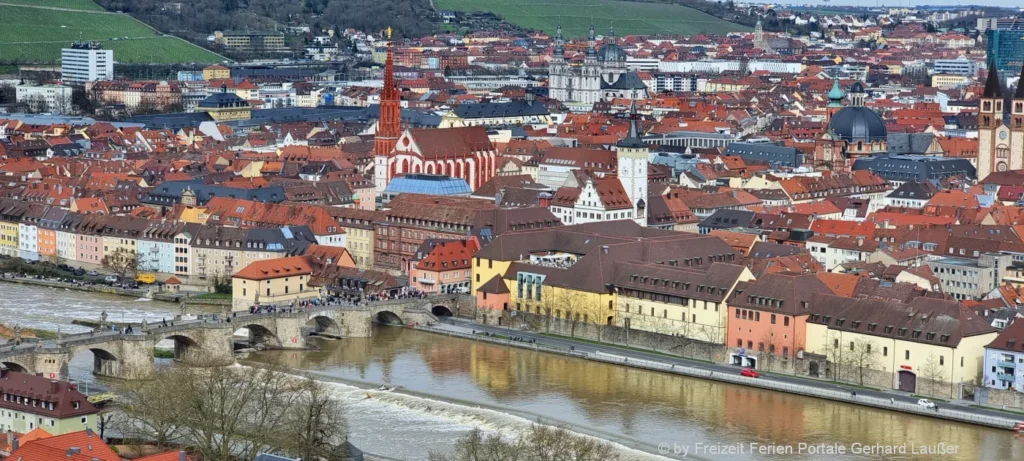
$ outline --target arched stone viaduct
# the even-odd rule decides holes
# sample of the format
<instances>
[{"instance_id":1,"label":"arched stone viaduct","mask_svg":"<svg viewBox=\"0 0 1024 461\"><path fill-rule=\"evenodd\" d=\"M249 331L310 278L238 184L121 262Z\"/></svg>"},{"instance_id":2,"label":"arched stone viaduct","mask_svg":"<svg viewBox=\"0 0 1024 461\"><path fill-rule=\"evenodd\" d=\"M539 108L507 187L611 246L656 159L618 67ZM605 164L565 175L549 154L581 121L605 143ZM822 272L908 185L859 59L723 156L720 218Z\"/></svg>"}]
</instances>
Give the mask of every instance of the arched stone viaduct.
<instances>
[{"instance_id":1,"label":"arched stone viaduct","mask_svg":"<svg viewBox=\"0 0 1024 461\"><path fill-rule=\"evenodd\" d=\"M182 321L165 327L161 325L133 326L136 334L97 331L65 337L60 339L16 345L0 345L0 363L12 370L38 374L57 379L68 379L68 364L78 354L91 350L94 358L93 372L98 375L128 380L148 378L154 371L153 350L158 343L166 339L173 340L175 360L187 365L204 366L228 365L234 362L233 334L242 327L248 329L251 341L271 348L306 349L306 337L311 333L324 333L344 337L366 337L371 334L373 322L411 324L437 321L432 311L446 316L459 311L461 305L472 301L463 296L386 301L365 306L327 307L305 309L292 313L258 314L238 314L229 319Z\"/></svg>"}]
</instances>

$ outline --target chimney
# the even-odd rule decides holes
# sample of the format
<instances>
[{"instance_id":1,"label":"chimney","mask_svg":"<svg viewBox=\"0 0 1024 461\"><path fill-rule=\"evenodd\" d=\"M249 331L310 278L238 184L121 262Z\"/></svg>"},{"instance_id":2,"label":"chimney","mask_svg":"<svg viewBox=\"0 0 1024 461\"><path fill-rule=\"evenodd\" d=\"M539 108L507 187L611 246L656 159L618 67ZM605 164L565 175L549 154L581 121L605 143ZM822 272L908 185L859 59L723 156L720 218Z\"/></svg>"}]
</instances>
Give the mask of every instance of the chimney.
<instances>
[{"instance_id":1,"label":"chimney","mask_svg":"<svg viewBox=\"0 0 1024 461\"><path fill-rule=\"evenodd\" d=\"M737 191L731 189L730 194L733 198L736 198L737 196Z\"/></svg>"},{"instance_id":2,"label":"chimney","mask_svg":"<svg viewBox=\"0 0 1024 461\"><path fill-rule=\"evenodd\" d=\"M607 245L603 245L602 248L602 250L604 254L608 254L609 250L609 246Z\"/></svg>"},{"instance_id":3,"label":"chimney","mask_svg":"<svg viewBox=\"0 0 1024 461\"><path fill-rule=\"evenodd\" d=\"M67 457L71 457L74 455L80 454L81 452L81 448L79 447L71 447L67 449L66 455Z\"/></svg>"},{"instance_id":4,"label":"chimney","mask_svg":"<svg viewBox=\"0 0 1024 461\"><path fill-rule=\"evenodd\" d=\"M54 380L49 382L49 393L53 394L57 394L59 392L58 390L59 382Z\"/></svg>"},{"instance_id":5,"label":"chimney","mask_svg":"<svg viewBox=\"0 0 1024 461\"><path fill-rule=\"evenodd\" d=\"M180 450L179 453L179 461L187 461L187 456L185 451L184 450Z\"/></svg>"},{"instance_id":6,"label":"chimney","mask_svg":"<svg viewBox=\"0 0 1024 461\"><path fill-rule=\"evenodd\" d=\"M94 433L91 428L87 428L86 430L86 434L88 437L92 437L94 434Z\"/></svg>"},{"instance_id":7,"label":"chimney","mask_svg":"<svg viewBox=\"0 0 1024 461\"><path fill-rule=\"evenodd\" d=\"M11 444L12 449L12 453L18 449L20 445L20 442L18 438L14 437L13 438L13 433L12 436L13 440Z\"/></svg>"},{"instance_id":8,"label":"chimney","mask_svg":"<svg viewBox=\"0 0 1024 461\"><path fill-rule=\"evenodd\" d=\"M864 243L864 238L863 236L859 236L857 237L858 247L862 247Z\"/></svg>"},{"instance_id":9,"label":"chimney","mask_svg":"<svg viewBox=\"0 0 1024 461\"><path fill-rule=\"evenodd\" d=\"M500 205L503 199L503 197L505 193L505 188L501 188L495 195L495 206L500 207Z\"/></svg>"}]
</instances>

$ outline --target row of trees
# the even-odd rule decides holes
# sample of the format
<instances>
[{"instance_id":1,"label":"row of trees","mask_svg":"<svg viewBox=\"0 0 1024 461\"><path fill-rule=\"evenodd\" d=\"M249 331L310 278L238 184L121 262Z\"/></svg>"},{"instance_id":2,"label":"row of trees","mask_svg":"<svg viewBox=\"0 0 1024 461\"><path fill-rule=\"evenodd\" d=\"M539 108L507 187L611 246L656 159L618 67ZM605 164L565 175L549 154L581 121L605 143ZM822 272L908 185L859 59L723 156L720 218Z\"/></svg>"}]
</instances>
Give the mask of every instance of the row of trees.
<instances>
[{"instance_id":1,"label":"row of trees","mask_svg":"<svg viewBox=\"0 0 1024 461\"><path fill-rule=\"evenodd\" d=\"M206 37L216 31L235 30L271 30L280 26L310 26L314 34L325 28L353 28L374 33L392 26L399 35L408 37L429 35L437 30L429 0L197 0L181 3L180 7L168 8L165 2L157 0L96 0L100 5L109 10L126 12L163 32L179 35L204 45Z\"/></svg>"},{"instance_id":2,"label":"row of trees","mask_svg":"<svg viewBox=\"0 0 1024 461\"><path fill-rule=\"evenodd\" d=\"M340 403L332 397L326 386L309 378L302 378L272 369L232 367L199 368L185 367L162 367L156 373L155 379L128 382L118 391L123 403L105 424L121 433L130 446L154 445L163 450L186 447L208 461L232 461L238 459L253 459L261 452L286 455L307 460L333 460L348 459L345 445L347 430Z\"/></svg>"},{"instance_id":3,"label":"row of trees","mask_svg":"<svg viewBox=\"0 0 1024 461\"><path fill-rule=\"evenodd\" d=\"M117 411L103 416L102 427L117 430L124 438L127 445L139 453L146 446L155 446L161 450L185 448L207 461L233 461L239 459L254 459L258 453L270 453L306 460L350 460L346 442L348 430L341 403L333 397L328 386L307 377L298 377L276 369L232 367L197 368L189 367L161 367L152 380L126 382L119 391L121 404ZM617 461L621 459L612 446L595 438L579 436L561 428L535 425L517 437L484 434L479 430L474 430L457 441L454 453L431 453L430 461Z\"/></svg>"}]
</instances>

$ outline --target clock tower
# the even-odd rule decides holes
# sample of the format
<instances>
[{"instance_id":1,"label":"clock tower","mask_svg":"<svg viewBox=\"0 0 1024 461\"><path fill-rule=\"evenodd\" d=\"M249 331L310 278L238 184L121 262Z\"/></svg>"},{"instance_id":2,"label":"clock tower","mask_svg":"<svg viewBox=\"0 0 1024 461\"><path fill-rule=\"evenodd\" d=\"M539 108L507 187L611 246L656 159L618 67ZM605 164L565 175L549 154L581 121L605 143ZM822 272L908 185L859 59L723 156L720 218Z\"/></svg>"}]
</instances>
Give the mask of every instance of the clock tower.
<instances>
[{"instance_id":1,"label":"clock tower","mask_svg":"<svg viewBox=\"0 0 1024 461\"><path fill-rule=\"evenodd\" d=\"M633 219L641 226L647 226L647 214L646 203L648 187L648 176L649 146L640 138L641 134L634 101L630 110L630 127L628 135L616 145L617 167L617 175L624 189L630 198L633 205Z\"/></svg>"}]
</instances>

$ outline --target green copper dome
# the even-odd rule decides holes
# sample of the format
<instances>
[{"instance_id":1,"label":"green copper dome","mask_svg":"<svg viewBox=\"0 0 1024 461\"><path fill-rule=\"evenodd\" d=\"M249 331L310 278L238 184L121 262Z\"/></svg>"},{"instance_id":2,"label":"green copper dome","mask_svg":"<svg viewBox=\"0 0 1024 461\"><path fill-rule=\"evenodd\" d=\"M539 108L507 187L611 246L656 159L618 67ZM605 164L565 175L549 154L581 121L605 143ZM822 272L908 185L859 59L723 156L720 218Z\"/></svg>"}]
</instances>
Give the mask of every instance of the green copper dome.
<instances>
[{"instance_id":1,"label":"green copper dome","mask_svg":"<svg viewBox=\"0 0 1024 461\"><path fill-rule=\"evenodd\" d=\"M841 102L846 96L844 92L840 87L838 78L834 78L834 83L832 89L828 93L828 97L830 101L830 105L841 105Z\"/></svg>"}]
</instances>

